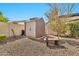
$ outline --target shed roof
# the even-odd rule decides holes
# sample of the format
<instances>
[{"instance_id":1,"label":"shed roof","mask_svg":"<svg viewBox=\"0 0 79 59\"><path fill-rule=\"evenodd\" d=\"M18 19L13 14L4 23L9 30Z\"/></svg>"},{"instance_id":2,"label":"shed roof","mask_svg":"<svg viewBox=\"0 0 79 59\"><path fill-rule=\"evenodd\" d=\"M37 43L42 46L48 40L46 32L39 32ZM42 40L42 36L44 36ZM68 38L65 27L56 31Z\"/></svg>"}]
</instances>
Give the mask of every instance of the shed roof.
<instances>
[{"instance_id":1,"label":"shed roof","mask_svg":"<svg viewBox=\"0 0 79 59\"><path fill-rule=\"evenodd\" d=\"M33 17L35 18L30 18L29 20L25 20L15 21L12 22L27 22L38 21L43 21L44 22L43 18Z\"/></svg>"}]
</instances>

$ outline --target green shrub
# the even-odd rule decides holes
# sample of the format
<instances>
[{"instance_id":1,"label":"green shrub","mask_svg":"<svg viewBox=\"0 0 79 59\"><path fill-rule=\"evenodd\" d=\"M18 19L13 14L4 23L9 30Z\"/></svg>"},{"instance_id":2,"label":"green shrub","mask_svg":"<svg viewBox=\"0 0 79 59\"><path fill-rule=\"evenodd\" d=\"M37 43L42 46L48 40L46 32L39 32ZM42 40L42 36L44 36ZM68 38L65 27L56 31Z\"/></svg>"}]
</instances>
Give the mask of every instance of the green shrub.
<instances>
[{"instance_id":1,"label":"green shrub","mask_svg":"<svg viewBox=\"0 0 79 59\"><path fill-rule=\"evenodd\" d=\"M5 41L7 38L4 34L0 34L0 41Z\"/></svg>"},{"instance_id":2,"label":"green shrub","mask_svg":"<svg viewBox=\"0 0 79 59\"><path fill-rule=\"evenodd\" d=\"M69 24L70 28L70 36L73 37L79 37L79 21L75 21L77 22L71 23Z\"/></svg>"}]
</instances>

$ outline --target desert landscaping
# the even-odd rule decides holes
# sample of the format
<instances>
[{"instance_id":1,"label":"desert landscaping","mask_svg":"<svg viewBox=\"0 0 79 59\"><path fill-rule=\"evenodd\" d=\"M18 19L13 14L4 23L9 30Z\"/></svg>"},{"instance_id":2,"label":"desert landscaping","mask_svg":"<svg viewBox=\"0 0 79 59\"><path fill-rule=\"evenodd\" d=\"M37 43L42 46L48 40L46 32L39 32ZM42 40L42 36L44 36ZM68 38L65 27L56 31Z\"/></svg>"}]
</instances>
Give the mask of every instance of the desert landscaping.
<instances>
[{"instance_id":1,"label":"desert landscaping","mask_svg":"<svg viewBox=\"0 0 79 59\"><path fill-rule=\"evenodd\" d=\"M67 41L63 41L65 40L61 41L60 42L60 47L57 47L53 46L53 45L52 43L52 48L46 46L46 43L42 41L42 42L38 40L39 41L32 40L27 38L23 38L18 40L17 40L9 42L8 42L5 44L0 45L0 55L5 56L9 56L7 55L12 56L78 56L79 54L79 42L69 41L70 40Z\"/></svg>"},{"instance_id":2,"label":"desert landscaping","mask_svg":"<svg viewBox=\"0 0 79 59\"><path fill-rule=\"evenodd\" d=\"M15 11L17 11L14 14L14 11L12 8L13 12L10 14L9 12L5 15L8 15L8 17L13 17L10 19L5 16L4 17L5 12L10 11L10 9L4 10L3 8L0 12L0 56L79 56L79 15L78 8L76 12L75 9L76 9L78 5L78 4L74 7L75 4L68 4L70 3L66 4L64 3L60 4L56 3L55 5L55 3L47 4L48 3L44 4L39 4L41 3L35 4L29 4L25 3L25 4L10 4L12 5L6 4L2 4L5 8L9 6L9 7L13 7L14 9L14 5L16 5L16 9ZM31 6L34 6L36 9L32 11L32 10L28 8L28 4L29 5L31 9ZM43 5L43 6L42 6L38 9L36 5ZM42 8L44 5L44 7L46 9L42 9ZM40 14L38 18L37 14ZM1 11L5 10L4 11L4 15L3 12ZM33 15L36 14L36 17ZM16 16L15 18L15 14L16 13ZM34 12L34 13L31 12L35 11ZM45 10L48 9L50 10ZM22 10L23 8L23 12ZM39 9L39 13L38 11ZM21 6L22 5L24 6ZM74 13L73 11L74 10Z\"/></svg>"}]
</instances>

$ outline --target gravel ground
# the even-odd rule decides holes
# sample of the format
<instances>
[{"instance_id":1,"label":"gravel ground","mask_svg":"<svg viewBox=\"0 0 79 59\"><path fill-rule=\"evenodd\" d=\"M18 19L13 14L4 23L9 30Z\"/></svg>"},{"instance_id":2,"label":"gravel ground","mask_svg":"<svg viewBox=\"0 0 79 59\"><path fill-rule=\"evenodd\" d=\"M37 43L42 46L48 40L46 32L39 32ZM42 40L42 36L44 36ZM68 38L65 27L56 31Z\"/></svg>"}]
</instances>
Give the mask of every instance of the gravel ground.
<instances>
[{"instance_id":1,"label":"gravel ground","mask_svg":"<svg viewBox=\"0 0 79 59\"><path fill-rule=\"evenodd\" d=\"M7 44L1 45L0 46L0 55L3 56L8 56L6 55L11 56L74 56L78 55L79 57L79 48L78 44L74 45L71 45L72 42L70 42L70 44L66 42L66 43L60 45L62 45L66 48L60 48L56 47L55 49L54 45L50 50L49 46L48 48L45 43L43 43L35 41L25 38L22 39L10 42L5 43Z\"/></svg>"}]
</instances>

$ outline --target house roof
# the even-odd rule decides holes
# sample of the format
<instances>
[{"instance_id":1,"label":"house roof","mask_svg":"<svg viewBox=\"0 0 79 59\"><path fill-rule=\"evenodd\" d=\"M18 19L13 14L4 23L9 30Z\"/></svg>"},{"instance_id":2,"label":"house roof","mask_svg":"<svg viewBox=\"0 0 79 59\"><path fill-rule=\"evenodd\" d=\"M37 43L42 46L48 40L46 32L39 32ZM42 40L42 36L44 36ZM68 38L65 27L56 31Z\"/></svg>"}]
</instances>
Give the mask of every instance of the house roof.
<instances>
[{"instance_id":1,"label":"house roof","mask_svg":"<svg viewBox=\"0 0 79 59\"><path fill-rule=\"evenodd\" d=\"M79 13L75 13L70 16L70 17L79 16Z\"/></svg>"},{"instance_id":2,"label":"house roof","mask_svg":"<svg viewBox=\"0 0 79 59\"><path fill-rule=\"evenodd\" d=\"M79 16L79 13L73 13L75 14L71 14L67 17L70 17ZM62 16L58 16L61 17L66 17L68 15L60 15Z\"/></svg>"}]
</instances>

